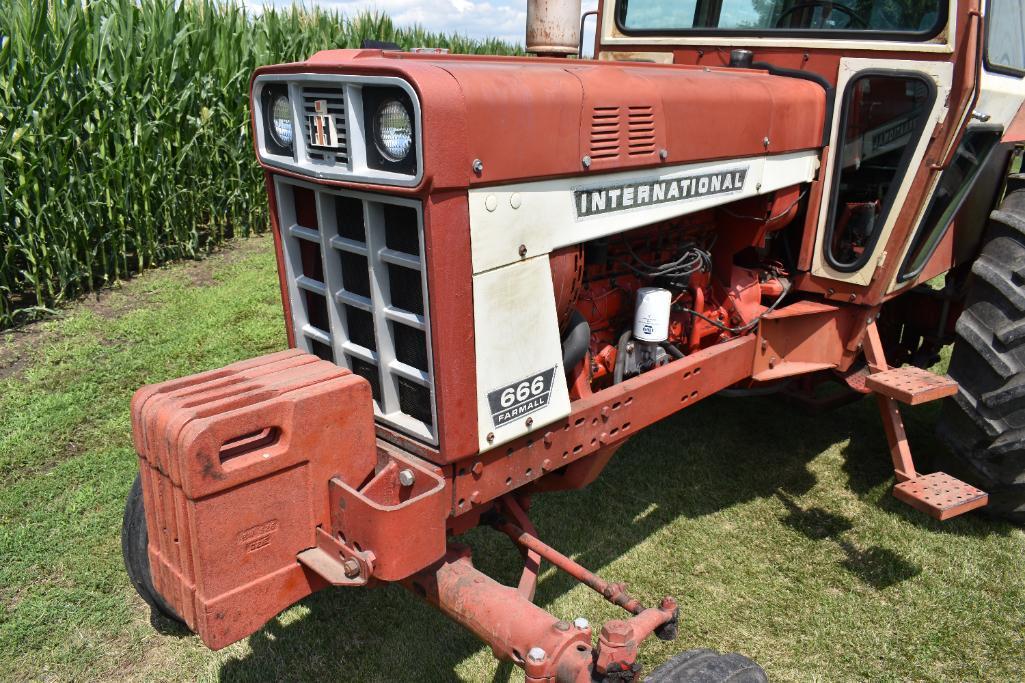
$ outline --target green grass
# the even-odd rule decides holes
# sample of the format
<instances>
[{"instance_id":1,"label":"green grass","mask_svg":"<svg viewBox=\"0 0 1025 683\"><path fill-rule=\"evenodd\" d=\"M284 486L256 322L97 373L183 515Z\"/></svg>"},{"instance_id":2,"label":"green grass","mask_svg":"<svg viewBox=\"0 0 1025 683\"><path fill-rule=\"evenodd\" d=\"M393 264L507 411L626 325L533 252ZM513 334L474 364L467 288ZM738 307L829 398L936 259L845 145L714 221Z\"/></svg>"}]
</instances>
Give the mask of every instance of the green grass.
<instances>
[{"instance_id":1,"label":"green grass","mask_svg":"<svg viewBox=\"0 0 1025 683\"><path fill-rule=\"evenodd\" d=\"M890 494L892 475L878 415L870 401L811 418L773 399L710 399L642 433L624 447L598 481L588 490L539 497L534 517L544 539L610 579L626 581L648 603L670 593L681 601L681 636L675 643L648 642L642 660L650 668L682 649L703 646L744 652L764 665L774 681L1021 680L1025 656L1025 533L977 514L940 524L898 503ZM257 237L202 263L185 263L149 273L94 301L74 306L61 318L0 339L0 369L0 377L0 459L0 679L91 680L445 680L492 681L497 669L486 647L398 588L326 591L301 602L248 640L215 653L160 620L158 632L123 574L118 537L123 499L136 471L128 424L128 400L137 386L206 369L283 347L284 337L269 239ZM538 601L559 617L587 616L594 624L617 615L615 608L548 568L539 584ZM508 583L516 578L517 553L492 531L478 530L469 535L478 566ZM923 455L941 448L932 436L934 405L907 411L908 430L917 453Z\"/></svg>"}]
</instances>

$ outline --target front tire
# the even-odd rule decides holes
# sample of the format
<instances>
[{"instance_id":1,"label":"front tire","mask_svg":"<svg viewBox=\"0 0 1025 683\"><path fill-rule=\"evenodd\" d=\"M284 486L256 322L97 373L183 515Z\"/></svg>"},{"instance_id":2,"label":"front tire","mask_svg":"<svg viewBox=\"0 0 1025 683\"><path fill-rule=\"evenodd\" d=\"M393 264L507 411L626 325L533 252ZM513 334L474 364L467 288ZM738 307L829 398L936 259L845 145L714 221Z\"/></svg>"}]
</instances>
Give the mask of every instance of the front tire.
<instances>
[{"instance_id":1,"label":"front tire","mask_svg":"<svg viewBox=\"0 0 1025 683\"><path fill-rule=\"evenodd\" d=\"M942 464L949 472L990 493L988 513L1025 524L1025 189L1010 193L991 217L982 252L972 267L972 280L964 310L956 325L956 338L948 372L959 384L959 394L945 402L938 433L952 451L952 462Z\"/></svg>"},{"instance_id":2,"label":"front tire","mask_svg":"<svg viewBox=\"0 0 1025 683\"><path fill-rule=\"evenodd\" d=\"M768 679L763 669L750 659L736 653L721 654L710 649L696 649L681 653L656 669L644 679L645 683L768 683Z\"/></svg>"},{"instance_id":3,"label":"front tire","mask_svg":"<svg viewBox=\"0 0 1025 683\"><path fill-rule=\"evenodd\" d=\"M128 495L125 506L121 538L122 552L127 574L140 597L157 613L169 619L183 624L183 621L156 590L153 583L147 549L148 538L141 484L141 477L137 475Z\"/></svg>"}]
</instances>

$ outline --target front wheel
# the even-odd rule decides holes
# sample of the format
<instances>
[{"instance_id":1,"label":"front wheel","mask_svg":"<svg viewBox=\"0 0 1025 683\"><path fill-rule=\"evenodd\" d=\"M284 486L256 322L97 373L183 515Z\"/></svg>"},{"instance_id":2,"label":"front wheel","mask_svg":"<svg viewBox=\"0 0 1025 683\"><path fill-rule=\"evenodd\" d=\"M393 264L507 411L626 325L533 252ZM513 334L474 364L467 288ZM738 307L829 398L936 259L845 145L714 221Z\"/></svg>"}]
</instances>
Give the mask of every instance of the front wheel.
<instances>
[{"instance_id":1,"label":"front wheel","mask_svg":"<svg viewBox=\"0 0 1025 683\"><path fill-rule=\"evenodd\" d=\"M128 495L124 512L121 541L124 562L128 576L140 597L156 612L169 619L181 623L185 623L181 619L156 590L153 583L147 549L148 537L140 476L137 475Z\"/></svg>"},{"instance_id":2,"label":"front wheel","mask_svg":"<svg viewBox=\"0 0 1025 683\"><path fill-rule=\"evenodd\" d=\"M763 669L750 659L737 653L722 654L708 649L695 649L680 654L654 670L643 680L647 683L768 683L768 679Z\"/></svg>"}]
</instances>

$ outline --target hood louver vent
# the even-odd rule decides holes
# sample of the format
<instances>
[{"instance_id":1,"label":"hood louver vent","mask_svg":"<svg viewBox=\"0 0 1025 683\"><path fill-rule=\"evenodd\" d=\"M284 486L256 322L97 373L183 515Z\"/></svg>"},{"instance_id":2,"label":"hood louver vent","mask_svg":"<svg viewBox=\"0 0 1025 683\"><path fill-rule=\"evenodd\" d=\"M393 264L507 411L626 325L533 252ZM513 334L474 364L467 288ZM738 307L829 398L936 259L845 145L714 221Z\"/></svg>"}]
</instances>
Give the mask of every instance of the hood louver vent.
<instances>
[{"instance_id":1,"label":"hood louver vent","mask_svg":"<svg viewBox=\"0 0 1025 683\"><path fill-rule=\"evenodd\" d=\"M625 152L626 157L636 158L656 154L655 112L652 106L638 105L629 107L609 106L594 107L592 114L589 155L592 160L617 159Z\"/></svg>"},{"instance_id":2,"label":"hood louver vent","mask_svg":"<svg viewBox=\"0 0 1025 683\"><path fill-rule=\"evenodd\" d=\"M621 134L620 107L595 107L593 112L590 142L590 156L593 160L614 158L620 154L620 138Z\"/></svg>"},{"instance_id":3,"label":"hood louver vent","mask_svg":"<svg viewBox=\"0 0 1025 683\"><path fill-rule=\"evenodd\" d=\"M628 119L628 155L633 156L640 156L655 153L655 122L653 108L649 106L633 106L629 108Z\"/></svg>"}]
</instances>

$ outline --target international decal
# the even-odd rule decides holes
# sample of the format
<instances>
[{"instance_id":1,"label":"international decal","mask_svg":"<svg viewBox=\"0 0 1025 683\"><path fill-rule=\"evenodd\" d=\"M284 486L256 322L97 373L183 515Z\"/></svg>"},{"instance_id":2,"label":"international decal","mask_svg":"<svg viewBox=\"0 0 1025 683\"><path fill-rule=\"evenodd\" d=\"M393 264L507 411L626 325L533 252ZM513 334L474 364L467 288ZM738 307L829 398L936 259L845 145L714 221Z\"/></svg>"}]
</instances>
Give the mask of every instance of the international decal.
<instances>
[{"instance_id":1,"label":"international decal","mask_svg":"<svg viewBox=\"0 0 1025 683\"><path fill-rule=\"evenodd\" d=\"M574 190L576 215L578 219L616 212L741 192L744 188L749 168L745 166L731 169L687 175L681 177Z\"/></svg>"}]
</instances>

